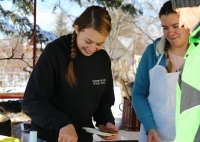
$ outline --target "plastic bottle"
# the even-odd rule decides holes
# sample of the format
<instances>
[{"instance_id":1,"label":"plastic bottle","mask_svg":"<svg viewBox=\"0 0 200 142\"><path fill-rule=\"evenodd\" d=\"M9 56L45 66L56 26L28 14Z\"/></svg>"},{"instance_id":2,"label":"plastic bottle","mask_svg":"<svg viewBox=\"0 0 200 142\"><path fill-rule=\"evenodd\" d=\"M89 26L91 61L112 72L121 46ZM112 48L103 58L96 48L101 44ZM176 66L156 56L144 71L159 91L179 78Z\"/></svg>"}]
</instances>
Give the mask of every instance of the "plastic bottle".
<instances>
[{"instance_id":1,"label":"plastic bottle","mask_svg":"<svg viewBox=\"0 0 200 142\"><path fill-rule=\"evenodd\" d=\"M37 142L37 131L30 131L29 140L29 142Z\"/></svg>"}]
</instances>

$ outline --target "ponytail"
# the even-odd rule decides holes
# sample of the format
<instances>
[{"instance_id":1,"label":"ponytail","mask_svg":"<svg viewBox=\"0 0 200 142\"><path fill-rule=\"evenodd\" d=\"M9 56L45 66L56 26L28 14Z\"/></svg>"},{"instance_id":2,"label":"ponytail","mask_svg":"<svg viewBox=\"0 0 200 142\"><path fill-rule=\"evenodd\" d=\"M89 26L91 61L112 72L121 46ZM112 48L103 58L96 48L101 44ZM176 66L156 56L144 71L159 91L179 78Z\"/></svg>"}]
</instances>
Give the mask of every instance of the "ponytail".
<instances>
[{"instance_id":1,"label":"ponytail","mask_svg":"<svg viewBox=\"0 0 200 142\"><path fill-rule=\"evenodd\" d=\"M75 32L75 30L72 35L71 44L72 42L71 47L70 61L67 69L67 70L65 74L65 77L70 86L73 88L77 85L77 79L74 72L73 61L76 57L77 55L77 51L76 36L77 36Z\"/></svg>"},{"instance_id":2,"label":"ponytail","mask_svg":"<svg viewBox=\"0 0 200 142\"><path fill-rule=\"evenodd\" d=\"M167 60L167 64L166 69L169 74L172 70L172 66L173 66L169 56L168 52L170 45L169 41L166 39L165 40L165 45L164 50Z\"/></svg>"}]
</instances>

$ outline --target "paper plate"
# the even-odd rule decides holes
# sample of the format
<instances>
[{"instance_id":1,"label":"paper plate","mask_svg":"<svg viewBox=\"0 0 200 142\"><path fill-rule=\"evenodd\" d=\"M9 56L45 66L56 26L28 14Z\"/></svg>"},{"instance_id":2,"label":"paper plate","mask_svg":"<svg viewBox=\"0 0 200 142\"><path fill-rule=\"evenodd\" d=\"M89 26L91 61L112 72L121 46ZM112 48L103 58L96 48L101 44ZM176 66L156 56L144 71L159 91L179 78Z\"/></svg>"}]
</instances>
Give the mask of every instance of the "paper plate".
<instances>
[{"instance_id":1,"label":"paper plate","mask_svg":"<svg viewBox=\"0 0 200 142\"><path fill-rule=\"evenodd\" d=\"M102 132L99 130L94 128L84 127L82 128L84 129L89 133L91 133L103 136L111 136L116 134L114 134Z\"/></svg>"}]
</instances>

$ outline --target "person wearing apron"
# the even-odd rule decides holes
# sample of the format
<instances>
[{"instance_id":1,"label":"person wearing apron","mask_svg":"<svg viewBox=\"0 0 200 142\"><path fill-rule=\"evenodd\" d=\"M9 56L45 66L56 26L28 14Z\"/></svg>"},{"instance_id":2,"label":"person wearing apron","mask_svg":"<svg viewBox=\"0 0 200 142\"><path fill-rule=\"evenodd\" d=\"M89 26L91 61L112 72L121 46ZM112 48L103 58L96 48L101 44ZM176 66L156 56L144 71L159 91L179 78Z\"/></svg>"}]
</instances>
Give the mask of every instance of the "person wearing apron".
<instances>
[{"instance_id":1,"label":"person wearing apron","mask_svg":"<svg viewBox=\"0 0 200 142\"><path fill-rule=\"evenodd\" d=\"M176 85L177 81L180 71L171 73L167 73L166 68L160 65L159 66L160 61L162 58L164 54L162 54L157 63L149 72L150 82L150 93L148 99L149 104L151 108L152 114L153 112L153 117L157 130L160 140L165 140L170 141L174 140L175 136L175 123L174 125L175 119L175 110L176 103L175 105L176 99ZM140 141L142 142L146 142L147 138L147 137L146 133L142 124L141 123L140 136ZM157 100L159 101L154 101Z\"/></svg>"},{"instance_id":2,"label":"person wearing apron","mask_svg":"<svg viewBox=\"0 0 200 142\"><path fill-rule=\"evenodd\" d=\"M179 29L178 25L179 17L176 12L172 9L172 5L170 1L166 1L168 2L164 3L159 13L159 17L161 21L163 29L164 36L155 40L153 43L148 46L143 54L139 64L132 92L132 100L133 106L138 118L141 123L140 131L139 142L151 142L170 141L174 141L175 137L175 122L176 100L176 84L182 67L184 63L184 55L188 47L188 43L189 31L183 27Z\"/></svg>"}]
</instances>

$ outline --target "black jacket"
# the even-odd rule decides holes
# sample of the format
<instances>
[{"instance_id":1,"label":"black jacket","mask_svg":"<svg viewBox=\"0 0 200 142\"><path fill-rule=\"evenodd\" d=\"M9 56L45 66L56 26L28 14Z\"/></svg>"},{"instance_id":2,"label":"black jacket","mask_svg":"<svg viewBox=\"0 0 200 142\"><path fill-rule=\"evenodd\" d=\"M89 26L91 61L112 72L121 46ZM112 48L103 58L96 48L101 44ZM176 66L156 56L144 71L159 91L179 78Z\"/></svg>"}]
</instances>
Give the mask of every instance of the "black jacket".
<instances>
[{"instance_id":1,"label":"black jacket","mask_svg":"<svg viewBox=\"0 0 200 142\"><path fill-rule=\"evenodd\" d=\"M114 124L114 118L111 111L111 107L114 103L113 81L111 71L111 64L110 59L106 51L102 50L96 52L90 56L85 56L80 52L78 51L76 59L74 61L74 71L79 83L75 88L71 88L65 79L65 72L70 61L71 39L71 35L67 35L59 38L47 45L40 57L32 73L27 85L24 96L22 106L24 111L32 120L32 130L36 130L38 133L38 138L42 139L48 142L56 142L58 139L59 130L68 124L74 124L78 137L78 141L83 142L92 141L92 135L84 131L81 127L93 127L92 116L96 122L96 125L103 124L110 122Z\"/></svg>"}]
</instances>

